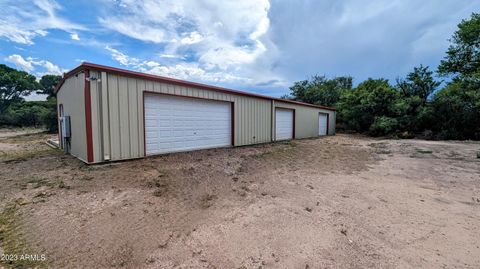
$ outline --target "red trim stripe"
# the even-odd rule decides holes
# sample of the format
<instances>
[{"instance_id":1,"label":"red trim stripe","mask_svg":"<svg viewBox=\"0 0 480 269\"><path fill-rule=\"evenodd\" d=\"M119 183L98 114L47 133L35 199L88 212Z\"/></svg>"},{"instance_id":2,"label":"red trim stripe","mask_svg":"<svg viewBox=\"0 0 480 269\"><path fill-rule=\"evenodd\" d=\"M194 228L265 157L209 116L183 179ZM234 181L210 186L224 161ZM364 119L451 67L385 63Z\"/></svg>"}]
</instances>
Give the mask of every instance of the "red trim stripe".
<instances>
[{"instance_id":1,"label":"red trim stripe","mask_svg":"<svg viewBox=\"0 0 480 269\"><path fill-rule=\"evenodd\" d=\"M84 71L85 79L84 93L85 103L85 112L86 132L87 154L87 162L90 163L94 161L93 150L92 120L91 101L91 93L89 75L89 71L88 69Z\"/></svg>"},{"instance_id":2,"label":"red trim stripe","mask_svg":"<svg viewBox=\"0 0 480 269\"><path fill-rule=\"evenodd\" d=\"M242 91L234 90L216 86L209 85L193 82L182 80L159 76L148 74L112 67L85 62L82 63L82 64L70 71L64 74L62 79L56 87L54 92L57 93L67 78L85 69L92 69L121 75L125 76L138 78L156 81L189 87L204 89L225 93L238 95L277 101L282 102L295 104L312 107L335 111L335 108L325 106L306 103L290 100L271 97L258 94L244 92Z\"/></svg>"},{"instance_id":3,"label":"red trim stripe","mask_svg":"<svg viewBox=\"0 0 480 269\"><path fill-rule=\"evenodd\" d=\"M143 130L144 146L144 157L147 157L146 146L146 129L145 122L146 124L145 115L145 93L148 91L144 91L142 92L143 106Z\"/></svg>"},{"instance_id":4,"label":"red trim stripe","mask_svg":"<svg viewBox=\"0 0 480 269\"><path fill-rule=\"evenodd\" d=\"M234 102L231 102L231 145L234 146L235 146L235 108L234 110L235 105Z\"/></svg>"}]
</instances>

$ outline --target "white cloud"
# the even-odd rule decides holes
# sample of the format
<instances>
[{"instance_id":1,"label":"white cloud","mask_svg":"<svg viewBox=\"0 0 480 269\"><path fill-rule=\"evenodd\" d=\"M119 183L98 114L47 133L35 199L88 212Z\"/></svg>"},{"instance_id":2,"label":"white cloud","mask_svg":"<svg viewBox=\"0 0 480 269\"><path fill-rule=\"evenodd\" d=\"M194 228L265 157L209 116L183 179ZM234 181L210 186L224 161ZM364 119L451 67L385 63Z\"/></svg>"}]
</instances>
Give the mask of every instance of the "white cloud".
<instances>
[{"instance_id":1,"label":"white cloud","mask_svg":"<svg viewBox=\"0 0 480 269\"><path fill-rule=\"evenodd\" d=\"M116 49L109 47L111 46L106 46L105 49L109 51L111 54L112 58L119 62L122 65L126 66L133 65L137 65L139 62L139 60L135 58L129 56L121 52Z\"/></svg>"},{"instance_id":2,"label":"white cloud","mask_svg":"<svg viewBox=\"0 0 480 269\"><path fill-rule=\"evenodd\" d=\"M206 70L204 68L200 67L198 63L190 63L182 62L169 65L164 65L156 61L150 60L146 60L142 61L137 58L131 57L124 53L116 49L107 46L105 49L110 52L112 58L121 64L138 71L158 75L181 79L211 82L240 82L244 83L248 82L248 79L244 78L225 72Z\"/></svg>"},{"instance_id":3,"label":"white cloud","mask_svg":"<svg viewBox=\"0 0 480 269\"><path fill-rule=\"evenodd\" d=\"M209 81L237 81L241 87L251 85L265 88L272 87L288 87L294 81L304 79L316 74L324 74L328 76L353 75L357 82L372 76L392 79L409 71L412 67L421 63L435 68L448 46L448 39L456 29L457 24L478 9L478 0L459 1L455 0L436 1L394 0L387 2L383 0L360 1L352 0L293 1L271 0L220 1L206 0L193 1L183 0L172 1L162 0L119 0L102 7L99 21L104 27L145 43L153 50L150 65L144 64L146 52L142 52L142 59L138 59L117 53L115 57L124 65L150 72L179 77L190 75L194 78Z\"/></svg>"},{"instance_id":4,"label":"white cloud","mask_svg":"<svg viewBox=\"0 0 480 269\"><path fill-rule=\"evenodd\" d=\"M144 64L145 65L150 68L161 66L158 62L150 61L145 61Z\"/></svg>"},{"instance_id":5,"label":"white cloud","mask_svg":"<svg viewBox=\"0 0 480 269\"><path fill-rule=\"evenodd\" d=\"M47 71L46 73L50 74L61 75L62 73L62 72L61 68L54 64L48 61L47 61L44 60L39 62L39 65L44 67Z\"/></svg>"},{"instance_id":6,"label":"white cloud","mask_svg":"<svg viewBox=\"0 0 480 269\"><path fill-rule=\"evenodd\" d=\"M78 34L76 33L71 33L70 36L72 40L76 40L76 41L80 40L80 38Z\"/></svg>"},{"instance_id":7,"label":"white cloud","mask_svg":"<svg viewBox=\"0 0 480 269\"><path fill-rule=\"evenodd\" d=\"M35 75L37 76L41 76L45 74L50 74L61 75L65 71L58 66L48 61L44 60L37 60L31 57L24 58L20 55L16 54L13 54L4 59L4 60L13 64L18 68L22 69L22 70L30 73L36 70L36 67L40 67L44 69L44 72L36 72Z\"/></svg>"},{"instance_id":8,"label":"white cloud","mask_svg":"<svg viewBox=\"0 0 480 269\"><path fill-rule=\"evenodd\" d=\"M34 70L34 68L32 62L30 61L25 60L23 57L17 54L13 54L4 59L4 60L13 64L18 68L22 69L23 71L30 72Z\"/></svg>"},{"instance_id":9,"label":"white cloud","mask_svg":"<svg viewBox=\"0 0 480 269\"><path fill-rule=\"evenodd\" d=\"M105 10L99 21L104 27L138 40L166 45L161 54L165 58L177 58L172 55L182 55L188 52L195 60L199 68L212 72L237 73L241 76L250 74L241 70L248 70L247 65L254 64L259 57L268 50L266 44L271 44L265 35L269 28L270 23L268 15L270 4L268 0L222 1L196 1L180 0L176 1L156 0L135 1L131 0L121 0ZM267 65L271 63L262 61ZM120 62L125 63L125 59Z\"/></svg>"},{"instance_id":10,"label":"white cloud","mask_svg":"<svg viewBox=\"0 0 480 269\"><path fill-rule=\"evenodd\" d=\"M57 11L61 9L61 6L56 2L52 0L36 0L32 1L22 0L3 0L0 9L0 36L16 43L30 45L34 44L34 38L47 35L49 29L58 29L73 33L74 30L85 30L83 26L71 22L58 16Z\"/></svg>"},{"instance_id":11,"label":"white cloud","mask_svg":"<svg viewBox=\"0 0 480 269\"><path fill-rule=\"evenodd\" d=\"M160 56L158 57L163 58L178 59L184 59L185 57L181 55L171 54L165 54L163 53L158 55Z\"/></svg>"},{"instance_id":12,"label":"white cloud","mask_svg":"<svg viewBox=\"0 0 480 269\"><path fill-rule=\"evenodd\" d=\"M184 36L180 41L181 44L184 45L191 45L199 42L202 41L203 37L203 36L199 34L200 33L194 31L194 32L189 33Z\"/></svg>"},{"instance_id":13,"label":"white cloud","mask_svg":"<svg viewBox=\"0 0 480 269\"><path fill-rule=\"evenodd\" d=\"M203 81L220 83L225 82L231 83L235 82L248 83L248 79L236 76L231 74L220 72L209 72L201 68L195 63L181 63L170 66L160 65L162 64L157 63L157 65L150 68L138 67L139 71L157 75L170 77L187 80L197 80Z\"/></svg>"},{"instance_id":14,"label":"white cloud","mask_svg":"<svg viewBox=\"0 0 480 269\"><path fill-rule=\"evenodd\" d=\"M44 94L39 94L35 92L33 92L23 98L27 101L43 101L47 100L48 95Z\"/></svg>"}]
</instances>

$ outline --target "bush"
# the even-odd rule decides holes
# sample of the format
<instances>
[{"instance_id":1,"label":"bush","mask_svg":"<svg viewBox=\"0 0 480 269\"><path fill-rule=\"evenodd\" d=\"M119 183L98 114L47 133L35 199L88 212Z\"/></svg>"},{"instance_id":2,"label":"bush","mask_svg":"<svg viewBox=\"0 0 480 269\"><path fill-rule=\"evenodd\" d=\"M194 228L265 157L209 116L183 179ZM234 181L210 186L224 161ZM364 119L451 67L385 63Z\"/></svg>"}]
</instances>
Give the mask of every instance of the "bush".
<instances>
[{"instance_id":1,"label":"bush","mask_svg":"<svg viewBox=\"0 0 480 269\"><path fill-rule=\"evenodd\" d=\"M387 80L383 79L369 79L359 84L357 88L351 91L346 91L342 96L337 106L338 110L338 122L343 125L346 129L362 132L380 133L379 135L387 134L380 130L379 121L376 126L371 127L378 119L383 117L388 118L394 118L397 113L396 102L399 98L398 92L389 85ZM397 127L398 122L394 123ZM393 129L390 131L394 131L397 129Z\"/></svg>"},{"instance_id":2,"label":"bush","mask_svg":"<svg viewBox=\"0 0 480 269\"><path fill-rule=\"evenodd\" d=\"M395 118L385 117L387 116L383 116L379 117L376 117L373 123L370 127L368 131L370 135L375 136L383 136L389 134L390 134L396 131L398 127L398 122Z\"/></svg>"},{"instance_id":3,"label":"bush","mask_svg":"<svg viewBox=\"0 0 480 269\"><path fill-rule=\"evenodd\" d=\"M0 127L25 127L46 128L50 132L57 132L57 119L56 102L55 98L52 98L47 101L39 101L21 102L11 105L5 112L0 115Z\"/></svg>"},{"instance_id":4,"label":"bush","mask_svg":"<svg viewBox=\"0 0 480 269\"><path fill-rule=\"evenodd\" d=\"M437 93L432 102L433 109L436 119L434 123L434 129L438 134L438 138L443 139L469 139L480 140L480 85L466 81L456 80L448 85Z\"/></svg>"},{"instance_id":5,"label":"bush","mask_svg":"<svg viewBox=\"0 0 480 269\"><path fill-rule=\"evenodd\" d=\"M403 132L402 132L398 134L398 138L403 139L410 139L415 138L415 134L409 131L405 131Z\"/></svg>"},{"instance_id":6,"label":"bush","mask_svg":"<svg viewBox=\"0 0 480 269\"><path fill-rule=\"evenodd\" d=\"M54 133L58 131L57 113L53 111L48 111L47 113L43 114L41 120L45 127L49 133Z\"/></svg>"}]
</instances>

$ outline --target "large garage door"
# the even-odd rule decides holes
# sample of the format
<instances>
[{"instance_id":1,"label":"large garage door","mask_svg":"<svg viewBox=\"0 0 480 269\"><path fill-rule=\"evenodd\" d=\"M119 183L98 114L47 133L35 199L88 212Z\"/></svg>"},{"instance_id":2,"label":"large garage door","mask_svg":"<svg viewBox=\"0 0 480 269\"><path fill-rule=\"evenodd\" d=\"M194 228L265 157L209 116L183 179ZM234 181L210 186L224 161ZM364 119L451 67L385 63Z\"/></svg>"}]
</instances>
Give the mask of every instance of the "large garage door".
<instances>
[{"instance_id":1,"label":"large garage door","mask_svg":"<svg viewBox=\"0 0 480 269\"><path fill-rule=\"evenodd\" d=\"M275 112L275 120L276 140L285 140L292 139L293 137L293 127L294 129L293 123L294 115L293 110L287 109L276 108Z\"/></svg>"},{"instance_id":2,"label":"large garage door","mask_svg":"<svg viewBox=\"0 0 480 269\"><path fill-rule=\"evenodd\" d=\"M231 145L231 103L218 101L198 99L157 94L147 94L144 99L145 105L145 123L146 155L211 148L227 146Z\"/></svg>"},{"instance_id":3,"label":"large garage door","mask_svg":"<svg viewBox=\"0 0 480 269\"><path fill-rule=\"evenodd\" d=\"M320 113L319 116L319 135L322 136L327 135L328 131L328 116L329 115Z\"/></svg>"}]
</instances>

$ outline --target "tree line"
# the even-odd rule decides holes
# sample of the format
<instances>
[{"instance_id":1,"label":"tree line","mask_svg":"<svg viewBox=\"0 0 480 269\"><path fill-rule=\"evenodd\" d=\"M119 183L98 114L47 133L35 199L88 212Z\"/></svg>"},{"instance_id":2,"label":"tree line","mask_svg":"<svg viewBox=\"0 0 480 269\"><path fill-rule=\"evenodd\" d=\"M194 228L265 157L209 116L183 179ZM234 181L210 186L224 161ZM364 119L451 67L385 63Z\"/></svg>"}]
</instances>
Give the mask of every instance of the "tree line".
<instances>
[{"instance_id":1,"label":"tree line","mask_svg":"<svg viewBox=\"0 0 480 269\"><path fill-rule=\"evenodd\" d=\"M51 132L57 132L57 121L56 98L53 91L55 86L60 80L62 76L54 75L43 75L38 82L35 76L23 71L20 71L2 64L0 64L0 127L26 127L45 128ZM34 92L47 95L47 101L25 101L24 97L29 95Z\"/></svg>"},{"instance_id":2,"label":"tree line","mask_svg":"<svg viewBox=\"0 0 480 269\"><path fill-rule=\"evenodd\" d=\"M451 44L435 72L428 67L421 65L415 68L404 78L399 78L393 84L382 78L375 79L370 78L353 87L353 77L347 76L331 78L317 75L308 80L295 82L290 88L290 94L283 97L299 101L337 107L337 129L364 133L375 136L394 136L407 138L418 136L433 139L480 139L480 14L473 13L470 18L461 22L450 40ZM24 126L43 127L53 132L57 130L57 115L55 94L53 92L54 87L62 77L54 75L45 75L39 80L33 75L0 64L0 126ZM25 101L24 97L34 92L48 95L47 101Z\"/></svg>"},{"instance_id":3,"label":"tree line","mask_svg":"<svg viewBox=\"0 0 480 269\"><path fill-rule=\"evenodd\" d=\"M337 111L337 126L340 130L360 132L375 136L394 136L406 138L418 136L430 139L480 139L480 14L473 13L470 18L458 24L458 28L450 40L451 43L444 58L440 63L435 73L427 66L421 65L415 68L404 78L399 78L392 84L388 80L381 78L376 79L370 78L353 87L353 77L347 76L331 78L317 75L308 80L295 82L290 88L290 94L282 97L299 101L336 107Z\"/></svg>"}]
</instances>

